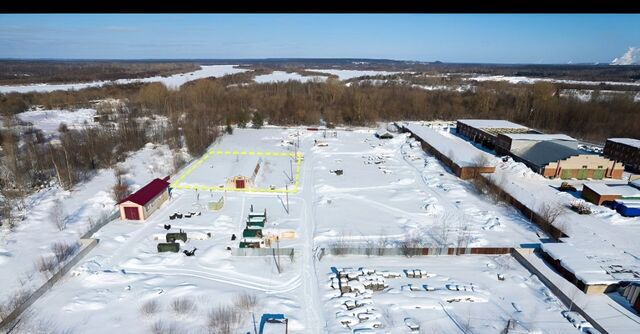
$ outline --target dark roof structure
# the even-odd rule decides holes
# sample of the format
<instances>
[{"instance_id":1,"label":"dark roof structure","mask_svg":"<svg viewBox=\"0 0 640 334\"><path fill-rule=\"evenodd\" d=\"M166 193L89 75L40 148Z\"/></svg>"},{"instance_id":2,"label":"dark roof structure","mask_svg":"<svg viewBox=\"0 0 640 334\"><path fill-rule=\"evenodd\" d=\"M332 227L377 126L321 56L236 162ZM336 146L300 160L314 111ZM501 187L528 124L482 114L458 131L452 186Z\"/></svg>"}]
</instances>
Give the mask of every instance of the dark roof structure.
<instances>
[{"instance_id":1,"label":"dark roof structure","mask_svg":"<svg viewBox=\"0 0 640 334\"><path fill-rule=\"evenodd\" d=\"M572 147L563 141L559 140L551 140L547 141L542 141L522 150L511 152L519 158L528 162L538 167L542 167L552 162L566 159L570 157L588 153L584 152Z\"/></svg>"},{"instance_id":2,"label":"dark roof structure","mask_svg":"<svg viewBox=\"0 0 640 334\"><path fill-rule=\"evenodd\" d=\"M137 191L127 197L117 204L129 201L143 206L153 199L159 194L164 191L169 187L170 183L168 181L170 176L168 176L163 179L156 178L146 185Z\"/></svg>"}]
</instances>

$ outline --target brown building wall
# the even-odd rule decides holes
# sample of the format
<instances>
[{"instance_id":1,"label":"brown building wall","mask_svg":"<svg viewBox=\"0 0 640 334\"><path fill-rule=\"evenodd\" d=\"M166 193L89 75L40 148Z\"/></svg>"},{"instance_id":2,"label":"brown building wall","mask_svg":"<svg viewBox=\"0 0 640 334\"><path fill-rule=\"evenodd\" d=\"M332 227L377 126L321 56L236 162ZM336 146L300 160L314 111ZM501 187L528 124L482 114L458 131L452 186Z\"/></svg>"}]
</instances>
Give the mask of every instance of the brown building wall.
<instances>
[{"instance_id":1,"label":"brown building wall","mask_svg":"<svg viewBox=\"0 0 640 334\"><path fill-rule=\"evenodd\" d=\"M603 151L604 155L614 160L622 162L629 171L636 173L640 173L640 148L636 148L628 145L607 140Z\"/></svg>"},{"instance_id":2,"label":"brown building wall","mask_svg":"<svg viewBox=\"0 0 640 334\"><path fill-rule=\"evenodd\" d=\"M583 186L582 194L582 198L583 198L588 201L597 205L601 205L605 202L612 201L621 197L618 195L601 195L597 193L585 185L586 186Z\"/></svg>"},{"instance_id":3,"label":"brown building wall","mask_svg":"<svg viewBox=\"0 0 640 334\"><path fill-rule=\"evenodd\" d=\"M495 150L498 155L507 155L509 154L511 150L512 140L511 138L502 134L498 134L496 138L495 145Z\"/></svg>"},{"instance_id":4,"label":"brown building wall","mask_svg":"<svg viewBox=\"0 0 640 334\"><path fill-rule=\"evenodd\" d=\"M495 144L496 137L488 134L480 129L472 127L462 123L457 122L456 129L457 133L461 134L467 137L477 143L489 148L493 148Z\"/></svg>"}]
</instances>

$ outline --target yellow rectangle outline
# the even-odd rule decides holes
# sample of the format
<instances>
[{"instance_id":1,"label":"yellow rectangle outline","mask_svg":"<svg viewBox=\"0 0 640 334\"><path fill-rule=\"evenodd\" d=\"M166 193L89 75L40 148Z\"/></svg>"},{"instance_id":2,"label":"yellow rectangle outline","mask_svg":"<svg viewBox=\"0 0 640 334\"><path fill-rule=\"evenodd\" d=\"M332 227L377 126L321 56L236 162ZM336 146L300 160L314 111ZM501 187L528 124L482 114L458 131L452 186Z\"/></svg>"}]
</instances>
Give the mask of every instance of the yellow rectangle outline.
<instances>
[{"instance_id":1,"label":"yellow rectangle outline","mask_svg":"<svg viewBox=\"0 0 640 334\"><path fill-rule=\"evenodd\" d=\"M178 178L178 179L171 183L170 188L177 189L184 189L217 191L246 192L286 193L296 193L298 189L300 173L300 169L303 156L302 152L297 153L295 175L294 183L290 189L252 188L239 189L224 187L222 188L213 186L195 185L180 185L181 182L212 155L247 155L294 157L296 154L291 152L248 151L212 150L207 152L199 159L194 163L183 173Z\"/></svg>"}]
</instances>

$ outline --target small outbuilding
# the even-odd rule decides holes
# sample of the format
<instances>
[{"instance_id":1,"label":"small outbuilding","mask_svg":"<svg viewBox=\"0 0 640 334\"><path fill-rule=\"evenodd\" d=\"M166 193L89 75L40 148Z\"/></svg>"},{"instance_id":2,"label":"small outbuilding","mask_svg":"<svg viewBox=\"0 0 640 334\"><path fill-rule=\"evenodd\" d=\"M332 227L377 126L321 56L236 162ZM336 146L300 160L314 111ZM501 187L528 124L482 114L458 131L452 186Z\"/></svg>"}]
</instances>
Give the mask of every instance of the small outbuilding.
<instances>
[{"instance_id":1,"label":"small outbuilding","mask_svg":"<svg viewBox=\"0 0 640 334\"><path fill-rule=\"evenodd\" d=\"M133 193L119 203L120 216L122 220L137 220L144 221L169 198L169 175L163 179L156 178L152 181L137 191Z\"/></svg>"},{"instance_id":2,"label":"small outbuilding","mask_svg":"<svg viewBox=\"0 0 640 334\"><path fill-rule=\"evenodd\" d=\"M251 159L246 159L240 160L234 164L234 172L237 174L229 178L227 183L227 187L231 189L238 189L236 190L255 188L255 181L256 177L260 170L262 162L262 158L253 158Z\"/></svg>"},{"instance_id":3,"label":"small outbuilding","mask_svg":"<svg viewBox=\"0 0 640 334\"><path fill-rule=\"evenodd\" d=\"M582 198L597 205L602 205L603 203L610 202L612 203L617 200L640 200L640 189L637 188L630 185L622 184L617 184L611 185L600 183L586 183L583 185Z\"/></svg>"},{"instance_id":4,"label":"small outbuilding","mask_svg":"<svg viewBox=\"0 0 640 334\"><path fill-rule=\"evenodd\" d=\"M392 133L388 130L384 128L380 128L376 131L375 135L377 138L382 139L391 139L394 137Z\"/></svg>"},{"instance_id":5,"label":"small outbuilding","mask_svg":"<svg viewBox=\"0 0 640 334\"><path fill-rule=\"evenodd\" d=\"M640 217L640 199L623 199L621 200L616 200L614 204L615 210L621 215L627 217Z\"/></svg>"}]
</instances>

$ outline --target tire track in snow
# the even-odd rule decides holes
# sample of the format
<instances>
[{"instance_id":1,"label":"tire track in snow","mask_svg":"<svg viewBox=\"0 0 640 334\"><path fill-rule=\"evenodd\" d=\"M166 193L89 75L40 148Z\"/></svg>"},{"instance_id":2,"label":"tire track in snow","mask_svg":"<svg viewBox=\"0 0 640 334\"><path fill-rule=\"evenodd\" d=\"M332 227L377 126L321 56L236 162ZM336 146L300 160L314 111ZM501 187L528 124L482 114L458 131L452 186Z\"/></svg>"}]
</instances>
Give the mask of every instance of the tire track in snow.
<instances>
[{"instance_id":1,"label":"tire track in snow","mask_svg":"<svg viewBox=\"0 0 640 334\"><path fill-rule=\"evenodd\" d=\"M134 274L160 274L164 276L187 276L200 278L208 280L261 291L265 292L269 294L289 292L301 286L302 282L300 276L296 276L288 281L278 285L258 283L249 279L252 277L259 277L244 275L240 278L229 276L229 272L224 272L224 274L207 271L203 271L187 269L165 268L167 269L151 269L128 266L123 268L129 273Z\"/></svg>"}]
</instances>

